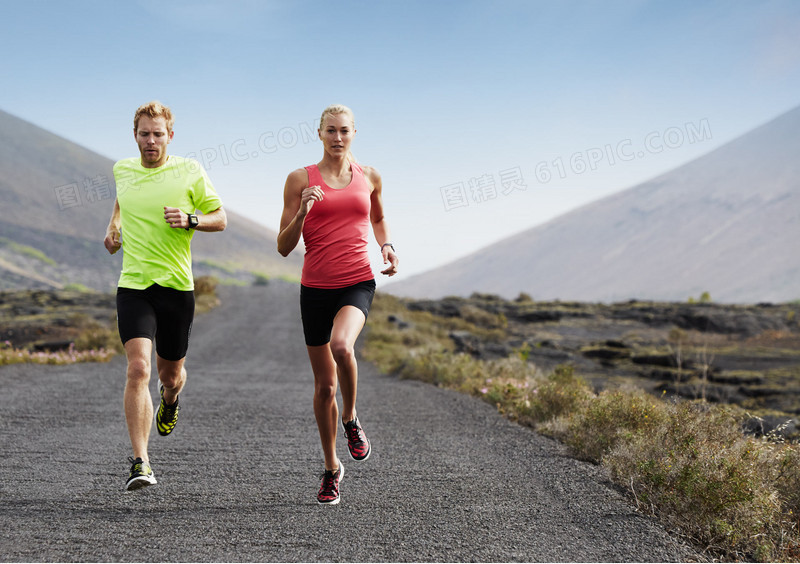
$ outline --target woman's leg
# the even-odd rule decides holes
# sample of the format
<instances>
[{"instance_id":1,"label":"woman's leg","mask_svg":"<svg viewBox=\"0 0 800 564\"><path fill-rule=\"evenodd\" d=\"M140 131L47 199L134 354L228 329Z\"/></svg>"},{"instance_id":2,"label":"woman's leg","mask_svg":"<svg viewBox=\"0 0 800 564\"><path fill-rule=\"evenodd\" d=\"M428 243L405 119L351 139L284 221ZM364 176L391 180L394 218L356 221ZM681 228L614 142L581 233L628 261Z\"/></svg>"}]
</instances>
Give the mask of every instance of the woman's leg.
<instances>
[{"instance_id":1,"label":"woman's leg","mask_svg":"<svg viewBox=\"0 0 800 564\"><path fill-rule=\"evenodd\" d=\"M366 319L363 312L356 307L347 305L341 308L335 317L331 335L330 350L335 363L339 383L341 390L343 402L341 415L344 422L349 422L356 418L357 379L358 371L354 347L357 339L365 324Z\"/></svg>"},{"instance_id":2,"label":"woman's leg","mask_svg":"<svg viewBox=\"0 0 800 564\"><path fill-rule=\"evenodd\" d=\"M338 407L336 399L337 384L336 367L329 343L321 346L307 346L308 353L314 375L315 386L313 404L315 417L317 422L325 463L325 469L334 471L339 468L339 461L335 450L338 419Z\"/></svg>"}]
</instances>

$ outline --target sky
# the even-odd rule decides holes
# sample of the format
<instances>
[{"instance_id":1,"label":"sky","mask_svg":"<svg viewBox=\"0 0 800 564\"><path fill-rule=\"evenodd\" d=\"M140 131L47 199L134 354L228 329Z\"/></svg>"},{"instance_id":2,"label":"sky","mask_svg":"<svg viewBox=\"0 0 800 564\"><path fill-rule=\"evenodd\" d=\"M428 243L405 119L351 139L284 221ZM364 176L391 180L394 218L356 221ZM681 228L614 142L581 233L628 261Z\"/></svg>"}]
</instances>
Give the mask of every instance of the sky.
<instances>
[{"instance_id":1,"label":"sky","mask_svg":"<svg viewBox=\"0 0 800 564\"><path fill-rule=\"evenodd\" d=\"M331 103L352 107L357 132L352 148L357 160L381 172L386 215L401 263L397 280L454 261L491 244L541 224L575 208L644 182L698 157L800 105L800 0L607 0L362 1L256 0L0 1L0 78L0 108L114 160L138 155L131 128L134 110L153 99L171 106L176 118L170 154L197 158L204 165L227 208L277 231L283 204L283 186L289 172L322 159L322 146L316 134L320 112ZM381 264L374 240L371 249L375 270Z\"/></svg>"}]
</instances>

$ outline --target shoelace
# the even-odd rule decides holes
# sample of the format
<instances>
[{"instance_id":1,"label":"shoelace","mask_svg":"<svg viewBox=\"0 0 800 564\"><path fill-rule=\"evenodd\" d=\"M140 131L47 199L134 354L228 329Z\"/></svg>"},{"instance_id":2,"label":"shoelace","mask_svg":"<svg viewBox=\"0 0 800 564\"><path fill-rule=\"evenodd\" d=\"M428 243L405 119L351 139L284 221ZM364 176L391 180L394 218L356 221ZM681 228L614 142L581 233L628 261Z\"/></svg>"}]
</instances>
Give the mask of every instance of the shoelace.
<instances>
[{"instance_id":1,"label":"shoelace","mask_svg":"<svg viewBox=\"0 0 800 564\"><path fill-rule=\"evenodd\" d=\"M326 470L321 477L323 480L320 494L327 495L334 495L338 491L338 487L336 483L336 479L339 474L338 470L336 473Z\"/></svg>"},{"instance_id":2,"label":"shoelace","mask_svg":"<svg viewBox=\"0 0 800 564\"><path fill-rule=\"evenodd\" d=\"M346 432L348 436L348 441L354 441L363 442L361 435L361 430L356 423L346 428Z\"/></svg>"},{"instance_id":3,"label":"shoelace","mask_svg":"<svg viewBox=\"0 0 800 564\"><path fill-rule=\"evenodd\" d=\"M167 421L171 420L174 416L175 412L177 412L178 408L178 402L172 405L168 405L164 402L162 397L162 412L163 416Z\"/></svg>"}]
</instances>

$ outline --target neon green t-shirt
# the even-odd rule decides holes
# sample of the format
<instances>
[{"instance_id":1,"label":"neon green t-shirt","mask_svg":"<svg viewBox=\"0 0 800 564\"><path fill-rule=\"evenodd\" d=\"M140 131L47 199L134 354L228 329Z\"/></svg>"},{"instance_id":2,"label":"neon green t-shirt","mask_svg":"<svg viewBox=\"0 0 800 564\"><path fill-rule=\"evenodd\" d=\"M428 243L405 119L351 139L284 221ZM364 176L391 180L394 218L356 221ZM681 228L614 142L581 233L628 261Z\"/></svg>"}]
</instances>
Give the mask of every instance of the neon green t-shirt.
<instances>
[{"instance_id":1,"label":"neon green t-shirt","mask_svg":"<svg viewBox=\"0 0 800 564\"><path fill-rule=\"evenodd\" d=\"M205 214L218 209L222 203L205 171L197 161L180 157L170 156L163 166L152 169L143 167L139 157L124 159L114 165L113 171L120 210L123 263L118 285L125 288L145 289L155 283L161 286L190 292L194 287L191 266L191 240L195 231L171 227L164 219L164 206L177 207L189 215L199 210Z\"/></svg>"}]
</instances>

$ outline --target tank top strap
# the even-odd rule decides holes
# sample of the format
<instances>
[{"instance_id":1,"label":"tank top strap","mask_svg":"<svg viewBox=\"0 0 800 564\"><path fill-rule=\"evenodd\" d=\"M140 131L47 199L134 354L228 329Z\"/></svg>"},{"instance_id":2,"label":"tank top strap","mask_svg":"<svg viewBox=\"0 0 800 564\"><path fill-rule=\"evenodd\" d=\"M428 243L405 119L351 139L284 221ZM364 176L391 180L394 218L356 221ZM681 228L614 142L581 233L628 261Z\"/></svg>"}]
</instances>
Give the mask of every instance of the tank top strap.
<instances>
[{"instance_id":1,"label":"tank top strap","mask_svg":"<svg viewBox=\"0 0 800 564\"><path fill-rule=\"evenodd\" d=\"M312 164L305 167L308 175L308 186L322 185L323 183L320 171L316 164Z\"/></svg>"},{"instance_id":2,"label":"tank top strap","mask_svg":"<svg viewBox=\"0 0 800 564\"><path fill-rule=\"evenodd\" d=\"M308 186L321 185L319 186L327 185L322 178L321 173L317 165L314 164L303 167L306 169L308 176ZM351 179L351 184L355 184L361 181L364 177L363 170L359 164L351 161L351 171L353 176Z\"/></svg>"}]
</instances>

